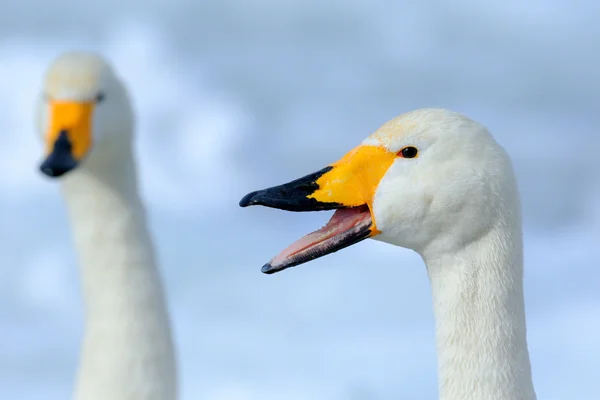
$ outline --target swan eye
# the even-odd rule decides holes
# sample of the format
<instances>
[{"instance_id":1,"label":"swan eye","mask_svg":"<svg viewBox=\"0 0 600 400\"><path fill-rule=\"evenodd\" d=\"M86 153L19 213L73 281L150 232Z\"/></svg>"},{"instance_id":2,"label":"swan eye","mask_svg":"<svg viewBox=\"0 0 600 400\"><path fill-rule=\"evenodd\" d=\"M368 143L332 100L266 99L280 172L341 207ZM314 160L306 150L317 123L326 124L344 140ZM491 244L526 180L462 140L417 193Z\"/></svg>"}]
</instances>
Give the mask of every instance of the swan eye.
<instances>
[{"instance_id":1,"label":"swan eye","mask_svg":"<svg viewBox=\"0 0 600 400\"><path fill-rule=\"evenodd\" d=\"M403 158L415 158L418 154L418 149L412 146L408 146L404 148L397 155Z\"/></svg>"},{"instance_id":2,"label":"swan eye","mask_svg":"<svg viewBox=\"0 0 600 400\"><path fill-rule=\"evenodd\" d=\"M98 103L100 103L105 100L105 96L103 92L99 92L96 96L95 100L97 104Z\"/></svg>"}]
</instances>

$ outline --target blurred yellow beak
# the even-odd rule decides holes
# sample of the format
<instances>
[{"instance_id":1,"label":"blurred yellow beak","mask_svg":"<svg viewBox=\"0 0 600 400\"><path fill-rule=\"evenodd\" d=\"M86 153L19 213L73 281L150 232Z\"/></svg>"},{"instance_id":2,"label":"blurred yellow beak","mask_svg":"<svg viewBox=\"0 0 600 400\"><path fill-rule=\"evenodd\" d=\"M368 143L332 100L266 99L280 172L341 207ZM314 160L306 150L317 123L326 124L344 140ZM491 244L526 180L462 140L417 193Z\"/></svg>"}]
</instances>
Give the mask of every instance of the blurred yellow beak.
<instances>
[{"instance_id":1,"label":"blurred yellow beak","mask_svg":"<svg viewBox=\"0 0 600 400\"><path fill-rule=\"evenodd\" d=\"M40 168L47 176L58 177L73 169L88 153L92 145L92 117L94 102L82 102L50 101L50 125L46 137L46 152L47 156Z\"/></svg>"}]
</instances>

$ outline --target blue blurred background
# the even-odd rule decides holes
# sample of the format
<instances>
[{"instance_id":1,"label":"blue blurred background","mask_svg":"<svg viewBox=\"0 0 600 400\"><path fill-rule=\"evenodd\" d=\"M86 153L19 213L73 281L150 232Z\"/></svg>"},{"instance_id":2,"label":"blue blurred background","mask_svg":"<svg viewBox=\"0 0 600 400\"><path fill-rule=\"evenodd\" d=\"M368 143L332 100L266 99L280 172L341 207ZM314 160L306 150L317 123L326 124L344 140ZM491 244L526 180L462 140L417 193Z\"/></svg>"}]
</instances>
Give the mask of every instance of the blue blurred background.
<instances>
[{"instance_id":1,"label":"blue blurred background","mask_svg":"<svg viewBox=\"0 0 600 400\"><path fill-rule=\"evenodd\" d=\"M407 398L437 399L434 328L429 285L423 263L415 253L371 240L273 277L260 274L260 266L289 243L325 223L329 213L298 214L260 208L240 209L236 203L248 191L284 182L316 170L339 158L385 121L408 110L429 106L452 108L485 124L512 156L519 179L525 218L526 271L525 276L528 334L536 388L539 399L600 399L600 160L600 78L600 2L590 1L507 0L490 4L473 0L404 2L234 0L188 1L57 1L23 0L0 4L0 222L0 399L66 399L71 393L82 331L82 312L76 260L58 183L44 178L36 171L43 149L34 131L33 106L45 67L60 52L73 49L96 50L110 59L130 88L139 117L137 150L143 187L169 298L178 349L183 399L219 400L381 400Z\"/></svg>"}]
</instances>

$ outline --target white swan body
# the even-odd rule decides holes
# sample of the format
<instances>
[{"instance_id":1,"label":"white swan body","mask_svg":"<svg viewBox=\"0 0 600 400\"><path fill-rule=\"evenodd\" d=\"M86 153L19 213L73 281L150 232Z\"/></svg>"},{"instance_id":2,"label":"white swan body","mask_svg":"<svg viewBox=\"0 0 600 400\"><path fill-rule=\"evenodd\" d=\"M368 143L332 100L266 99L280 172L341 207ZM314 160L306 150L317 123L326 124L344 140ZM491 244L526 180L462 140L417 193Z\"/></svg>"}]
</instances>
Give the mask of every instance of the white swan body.
<instances>
[{"instance_id":1,"label":"white swan body","mask_svg":"<svg viewBox=\"0 0 600 400\"><path fill-rule=\"evenodd\" d=\"M431 283L436 324L440 399L447 400L531 400L536 398L532 381L526 334L523 288L523 264L520 201L510 159L483 126L457 113L441 109L421 109L401 115L385 124L339 161L316 173L287 184L251 193L240 202L241 206L260 205L296 211L338 209L326 227L303 238L275 257L262 268L265 273L273 273L330 253L369 237L417 251L425 262Z\"/></svg>"},{"instance_id":2,"label":"white swan body","mask_svg":"<svg viewBox=\"0 0 600 400\"><path fill-rule=\"evenodd\" d=\"M176 366L168 315L151 239L148 233L144 208L138 194L136 165L133 156L133 114L126 90L109 65L98 55L72 52L61 55L50 66L45 76L44 89L39 101L38 114L39 130L47 146L47 156L40 169L51 177L61 176L63 192L67 205L80 262L85 310L85 326L80 365L74 396L78 400L174 400L177 396Z\"/></svg>"}]
</instances>

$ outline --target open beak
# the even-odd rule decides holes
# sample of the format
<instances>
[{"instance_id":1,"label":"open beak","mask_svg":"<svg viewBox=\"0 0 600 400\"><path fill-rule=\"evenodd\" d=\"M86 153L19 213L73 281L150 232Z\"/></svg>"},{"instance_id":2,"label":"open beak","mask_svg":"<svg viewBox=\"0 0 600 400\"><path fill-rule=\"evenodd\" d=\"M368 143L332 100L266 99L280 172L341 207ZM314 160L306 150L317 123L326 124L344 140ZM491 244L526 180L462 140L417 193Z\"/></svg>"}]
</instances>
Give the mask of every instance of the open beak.
<instances>
[{"instance_id":1,"label":"open beak","mask_svg":"<svg viewBox=\"0 0 600 400\"><path fill-rule=\"evenodd\" d=\"M329 222L322 228L305 236L288 247L262 267L262 272L269 274L299 265L342 249L379 233L372 210L374 194L381 179L394 161L396 154L379 147L362 145L354 149L337 162L317 172L285 184L253 192L243 197L239 204L243 207L258 205L298 212L309 211L336 210Z\"/></svg>"},{"instance_id":2,"label":"open beak","mask_svg":"<svg viewBox=\"0 0 600 400\"><path fill-rule=\"evenodd\" d=\"M56 101L52 100L49 105L50 109L49 115L50 125L46 135L46 157L40 166L40 170L49 177L59 177L75 168L90 150L92 143L92 135L91 137L93 102L78 102Z\"/></svg>"}]
</instances>

